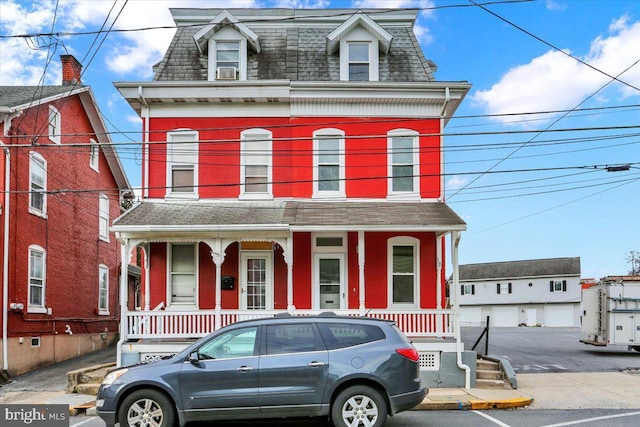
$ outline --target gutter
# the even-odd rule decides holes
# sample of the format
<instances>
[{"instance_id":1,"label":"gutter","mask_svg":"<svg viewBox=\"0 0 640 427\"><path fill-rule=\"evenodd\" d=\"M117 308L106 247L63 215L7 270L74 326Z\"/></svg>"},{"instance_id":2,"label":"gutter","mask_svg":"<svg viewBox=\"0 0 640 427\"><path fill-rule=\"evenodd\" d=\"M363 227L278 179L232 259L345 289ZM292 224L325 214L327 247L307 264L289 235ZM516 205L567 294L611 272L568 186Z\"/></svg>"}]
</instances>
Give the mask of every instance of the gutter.
<instances>
[{"instance_id":1,"label":"gutter","mask_svg":"<svg viewBox=\"0 0 640 427\"><path fill-rule=\"evenodd\" d=\"M454 324L456 339L456 358L457 366L465 371L465 388L470 390L471 380L471 368L463 363L462 360L463 344L461 340L459 305L459 270L458 251L461 235L460 231L454 231L452 234L452 257L453 271L452 275L453 279L454 297Z\"/></svg>"},{"instance_id":2,"label":"gutter","mask_svg":"<svg viewBox=\"0 0 640 427\"><path fill-rule=\"evenodd\" d=\"M3 356L2 367L4 371L8 371L8 317L9 313L8 294L9 279L8 281L9 258L8 254L9 248L9 238L10 186L10 152L7 146L4 147L5 155L5 195L4 204L2 208L4 218L3 263L2 292L2 298L4 310L2 314L3 321L2 328L2 338L3 346L2 350ZM4 145L1 141L0 144Z\"/></svg>"}]
</instances>

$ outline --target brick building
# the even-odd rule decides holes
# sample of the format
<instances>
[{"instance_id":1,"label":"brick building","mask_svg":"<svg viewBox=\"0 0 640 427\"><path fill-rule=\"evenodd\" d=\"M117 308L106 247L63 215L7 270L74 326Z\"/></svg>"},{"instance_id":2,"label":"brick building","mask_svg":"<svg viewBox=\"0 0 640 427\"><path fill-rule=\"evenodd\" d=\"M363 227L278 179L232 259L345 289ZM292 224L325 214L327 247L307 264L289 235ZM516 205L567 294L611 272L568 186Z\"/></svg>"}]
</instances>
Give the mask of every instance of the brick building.
<instances>
[{"instance_id":1,"label":"brick building","mask_svg":"<svg viewBox=\"0 0 640 427\"><path fill-rule=\"evenodd\" d=\"M81 65L72 55L62 55L63 83L55 86L0 86L0 224L2 295L0 303L0 316L3 328L1 369L13 375L95 350L112 342L118 329L119 311L117 288L120 271L120 245L109 230L112 220L120 214L120 196L129 191L129 184L101 117L91 88L81 84Z\"/></svg>"}]
</instances>

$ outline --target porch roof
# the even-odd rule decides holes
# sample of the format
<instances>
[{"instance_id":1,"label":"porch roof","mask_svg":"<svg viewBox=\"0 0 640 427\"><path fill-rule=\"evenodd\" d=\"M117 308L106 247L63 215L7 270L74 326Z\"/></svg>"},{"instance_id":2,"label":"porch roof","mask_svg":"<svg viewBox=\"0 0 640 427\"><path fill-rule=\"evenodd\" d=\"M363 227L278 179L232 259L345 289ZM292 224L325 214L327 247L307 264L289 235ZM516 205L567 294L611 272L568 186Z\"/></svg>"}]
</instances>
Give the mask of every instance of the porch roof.
<instances>
[{"instance_id":1,"label":"porch roof","mask_svg":"<svg viewBox=\"0 0 640 427\"><path fill-rule=\"evenodd\" d=\"M402 231L440 231L444 232L467 229L465 222L443 202L408 202L370 201L339 202L303 201L213 201L157 202L148 200L140 203L115 220L111 231L122 232L214 231L271 230L294 231L356 231L360 230L379 231L391 230Z\"/></svg>"}]
</instances>

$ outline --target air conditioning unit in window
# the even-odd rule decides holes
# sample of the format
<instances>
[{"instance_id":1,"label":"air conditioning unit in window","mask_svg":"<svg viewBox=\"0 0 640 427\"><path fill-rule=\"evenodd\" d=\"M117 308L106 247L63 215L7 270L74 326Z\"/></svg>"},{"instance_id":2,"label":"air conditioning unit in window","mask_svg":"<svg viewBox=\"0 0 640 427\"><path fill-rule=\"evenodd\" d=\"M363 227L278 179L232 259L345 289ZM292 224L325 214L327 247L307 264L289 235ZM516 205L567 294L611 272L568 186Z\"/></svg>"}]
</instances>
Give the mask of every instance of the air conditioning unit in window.
<instances>
[{"instance_id":1,"label":"air conditioning unit in window","mask_svg":"<svg viewBox=\"0 0 640 427\"><path fill-rule=\"evenodd\" d=\"M237 78L237 71L236 67L218 67L217 70L217 75L216 79L223 80L236 80Z\"/></svg>"}]
</instances>

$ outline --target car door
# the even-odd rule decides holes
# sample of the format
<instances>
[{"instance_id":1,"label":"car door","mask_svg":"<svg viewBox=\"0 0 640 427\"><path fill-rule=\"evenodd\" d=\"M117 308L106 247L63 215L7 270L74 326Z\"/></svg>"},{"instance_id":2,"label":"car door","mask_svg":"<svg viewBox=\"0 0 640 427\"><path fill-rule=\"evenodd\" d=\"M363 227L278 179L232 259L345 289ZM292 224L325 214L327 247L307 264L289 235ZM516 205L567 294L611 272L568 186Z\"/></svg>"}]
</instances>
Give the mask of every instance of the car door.
<instances>
[{"instance_id":1,"label":"car door","mask_svg":"<svg viewBox=\"0 0 640 427\"><path fill-rule=\"evenodd\" d=\"M183 407L189 420L199 420L211 418L223 418L240 412L249 415L259 413L259 387L258 378L259 358L257 349L259 328L255 326L234 329L215 336L190 355L190 360L184 363L180 376L180 388Z\"/></svg>"},{"instance_id":2,"label":"car door","mask_svg":"<svg viewBox=\"0 0 640 427\"><path fill-rule=\"evenodd\" d=\"M266 416L277 416L281 414L294 415L314 415L321 408L328 374L328 353L325 349L316 327L311 323L292 323L267 325L264 332L265 340L263 347L263 353L260 359L260 409L262 414Z\"/></svg>"}]
</instances>

